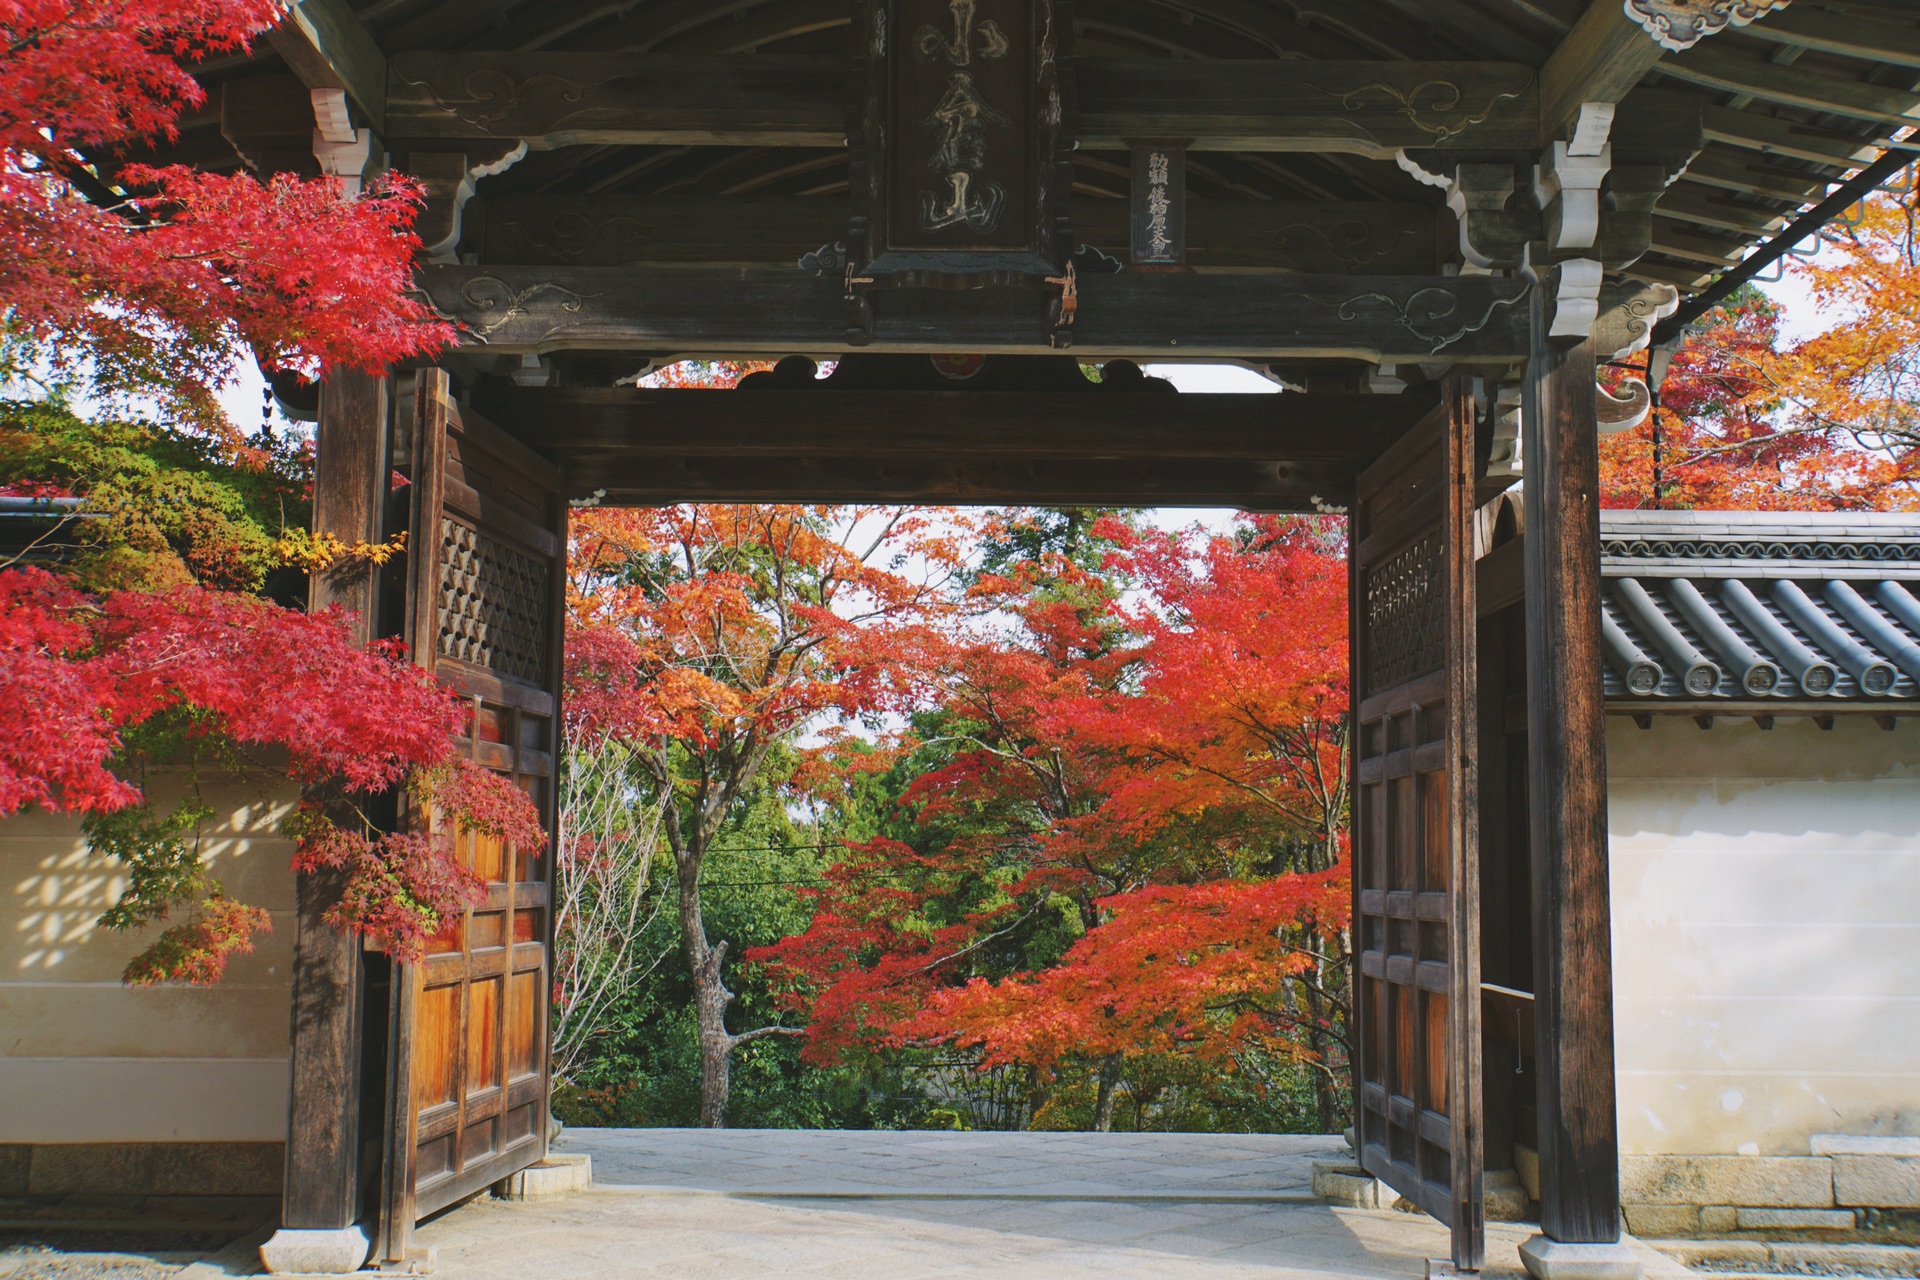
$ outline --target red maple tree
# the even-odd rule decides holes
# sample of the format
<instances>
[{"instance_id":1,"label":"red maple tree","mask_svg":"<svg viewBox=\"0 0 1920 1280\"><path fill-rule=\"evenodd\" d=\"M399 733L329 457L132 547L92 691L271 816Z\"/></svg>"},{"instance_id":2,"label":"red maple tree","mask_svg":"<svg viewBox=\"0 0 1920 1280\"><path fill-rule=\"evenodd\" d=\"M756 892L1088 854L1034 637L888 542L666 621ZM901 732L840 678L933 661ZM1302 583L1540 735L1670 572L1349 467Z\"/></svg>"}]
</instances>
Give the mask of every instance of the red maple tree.
<instances>
[{"instance_id":1,"label":"red maple tree","mask_svg":"<svg viewBox=\"0 0 1920 1280\"><path fill-rule=\"evenodd\" d=\"M789 1006L810 1016L809 1058L820 1062L906 1044L948 1043L975 1050L982 1068L1017 1062L1049 1075L1070 1059L1094 1064L1096 1126L1109 1125L1122 1063L1159 1054L1228 1060L1254 1044L1310 1064L1322 1077L1323 1110L1336 1115L1349 885L1344 862L1345 570L1335 528L1263 517L1248 520L1232 538L1142 534L1112 520L1095 527L1113 548L1097 570L1062 559L983 579L977 589L1019 622L1019 633L954 645L947 654L938 732L963 743L948 763L915 779L905 794L924 828L952 827L922 848L881 840L852 851L817 891L809 930L751 954L786 984Z\"/></svg>"},{"instance_id":2,"label":"red maple tree","mask_svg":"<svg viewBox=\"0 0 1920 1280\"><path fill-rule=\"evenodd\" d=\"M157 816L137 782L145 760L243 759L255 747L283 749L308 798L289 828L298 840L297 868L341 871L346 893L330 914L340 926L379 935L403 960L476 890L444 830L388 834L365 815L368 797L406 782L421 805L466 828L525 842L542 839L530 802L502 780L450 758L462 711L393 650L356 648L340 615L309 616L216 586L258 576L263 547L232 540L257 528L221 517L140 519L138 485L98 512L109 543L128 531L113 588L89 591L44 570L0 561L0 817L30 806L86 815L91 844L126 861L132 886L102 921L127 928L185 915L127 967L129 981L213 982L267 919L208 880L188 836L207 811L190 804ZM242 354L309 377L339 366L375 370L446 344L454 333L409 296L418 190L406 181L380 181L350 200L337 179L308 181L118 163L135 147L174 135L179 114L206 97L182 63L242 49L285 15L279 0L13 0L0 10L0 378L51 385L88 381L100 392L149 394L201 431L209 451L246 461L211 398ZM28 468L8 481L14 493L93 493ZM34 454L31 425L9 435L10 464ZM63 440L42 439L50 465L74 458Z\"/></svg>"},{"instance_id":3,"label":"red maple tree","mask_svg":"<svg viewBox=\"0 0 1920 1280\"><path fill-rule=\"evenodd\" d=\"M340 180L205 173L182 166L119 165L117 158L140 144L175 136L179 114L206 99L182 62L240 50L284 16L278 0L145 0L136 7L110 0L17 0L0 8L0 299L6 308L0 372L46 380L88 378L102 391L156 393L181 409L211 417L210 392L244 354L312 378L331 366L383 371L396 360L438 349L454 338L453 330L410 295L418 185L401 178L377 180L358 199L343 199Z\"/></svg>"}]
</instances>

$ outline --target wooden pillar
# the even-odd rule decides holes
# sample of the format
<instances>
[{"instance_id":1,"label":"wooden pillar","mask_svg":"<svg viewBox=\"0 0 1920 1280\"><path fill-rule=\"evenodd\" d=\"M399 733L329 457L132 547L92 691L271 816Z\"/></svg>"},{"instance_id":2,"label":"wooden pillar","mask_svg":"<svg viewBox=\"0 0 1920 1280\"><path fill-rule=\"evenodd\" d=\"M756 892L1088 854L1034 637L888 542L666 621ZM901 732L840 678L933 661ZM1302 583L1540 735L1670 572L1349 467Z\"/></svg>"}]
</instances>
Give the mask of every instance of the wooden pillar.
<instances>
[{"instance_id":1,"label":"wooden pillar","mask_svg":"<svg viewBox=\"0 0 1920 1280\"><path fill-rule=\"evenodd\" d=\"M338 900L345 877L328 873L300 875L297 887L297 933L292 977L291 1088L282 1218L283 1232L342 1232L361 1219L361 1065L365 1013L360 939L323 920L323 913ZM345 371L328 377L321 389L312 527L347 540L382 541L383 506L389 486L388 411L389 379ZM357 614L353 638L363 644L374 634L377 576L365 571L341 575L315 574L309 602L314 611L337 605Z\"/></svg>"},{"instance_id":2,"label":"wooden pillar","mask_svg":"<svg viewBox=\"0 0 1920 1280\"><path fill-rule=\"evenodd\" d=\"M1542 1232L1551 1243L1610 1245L1620 1239L1618 1151L1614 1071L1605 748L1601 634L1595 359L1591 342L1549 338L1550 284L1534 288L1531 349L1523 417L1525 629L1537 1060Z\"/></svg>"}]
</instances>

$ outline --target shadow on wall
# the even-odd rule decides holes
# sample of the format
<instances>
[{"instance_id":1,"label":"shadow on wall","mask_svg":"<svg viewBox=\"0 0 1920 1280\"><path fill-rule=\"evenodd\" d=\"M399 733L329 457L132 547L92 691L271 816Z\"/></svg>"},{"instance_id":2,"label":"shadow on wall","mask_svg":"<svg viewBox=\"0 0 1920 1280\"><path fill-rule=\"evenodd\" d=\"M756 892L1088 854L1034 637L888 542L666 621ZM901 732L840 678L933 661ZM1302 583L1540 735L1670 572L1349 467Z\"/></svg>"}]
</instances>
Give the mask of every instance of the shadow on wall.
<instances>
[{"instance_id":1,"label":"shadow on wall","mask_svg":"<svg viewBox=\"0 0 1920 1280\"><path fill-rule=\"evenodd\" d=\"M1911 977L1920 966L1920 727L1909 720L1890 733L1864 717L1842 717L1825 732L1806 719L1779 718L1771 731L1727 717L1704 732L1686 717L1657 717L1651 731L1610 720L1609 774L1617 1051L1623 1152L1630 1154L1808 1156L1815 1134L1910 1135L1920 1131L1920 1000Z\"/></svg>"}]
</instances>

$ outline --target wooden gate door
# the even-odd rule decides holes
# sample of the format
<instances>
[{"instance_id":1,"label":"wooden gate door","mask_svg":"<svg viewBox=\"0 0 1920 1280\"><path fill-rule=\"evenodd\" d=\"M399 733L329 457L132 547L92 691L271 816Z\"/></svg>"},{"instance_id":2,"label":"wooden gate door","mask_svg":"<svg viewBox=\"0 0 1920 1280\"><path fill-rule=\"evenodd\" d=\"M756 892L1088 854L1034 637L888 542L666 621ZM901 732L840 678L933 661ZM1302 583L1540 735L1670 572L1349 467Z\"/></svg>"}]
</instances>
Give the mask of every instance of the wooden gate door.
<instances>
[{"instance_id":1,"label":"wooden gate door","mask_svg":"<svg viewBox=\"0 0 1920 1280\"><path fill-rule=\"evenodd\" d=\"M1352 695L1356 721L1353 868L1355 896L1355 1103L1358 1147L1364 1168L1452 1228L1452 1263L1460 1270L1478 1270L1484 1251L1477 904L1473 404L1464 382L1450 379L1440 405L1360 478L1352 520Z\"/></svg>"},{"instance_id":2,"label":"wooden gate door","mask_svg":"<svg viewBox=\"0 0 1920 1280\"><path fill-rule=\"evenodd\" d=\"M523 849L456 829L456 850L487 882L485 901L445 925L420 964L396 967L392 985L387 1144L381 1231L382 1257L404 1261L412 1226L420 1219L545 1157L548 1141L551 848ZM466 698L472 713L461 751L515 780L537 803L548 831L553 831L566 512L556 469L502 432L452 401L444 370L426 369L416 377L412 438L411 532L408 546L407 640L417 661ZM413 822L438 822L437 815L415 814Z\"/></svg>"}]
</instances>

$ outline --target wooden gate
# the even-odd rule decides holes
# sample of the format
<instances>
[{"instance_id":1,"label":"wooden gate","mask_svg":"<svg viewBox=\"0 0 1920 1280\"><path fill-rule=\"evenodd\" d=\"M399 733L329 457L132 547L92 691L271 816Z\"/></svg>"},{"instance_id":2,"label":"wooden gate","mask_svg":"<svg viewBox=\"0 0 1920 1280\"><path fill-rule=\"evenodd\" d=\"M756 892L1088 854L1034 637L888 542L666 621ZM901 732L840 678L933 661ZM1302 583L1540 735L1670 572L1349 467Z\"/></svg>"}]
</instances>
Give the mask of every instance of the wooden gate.
<instances>
[{"instance_id":1,"label":"wooden gate","mask_svg":"<svg viewBox=\"0 0 1920 1280\"><path fill-rule=\"evenodd\" d=\"M551 848L517 849L492 838L455 830L456 851L487 883L485 901L444 925L420 964L396 967L392 983L387 1136L381 1217L381 1255L391 1261L405 1260L411 1228L420 1219L545 1157L548 1137ZM407 583L407 639L416 661L467 699L472 713L460 751L511 778L532 796L549 831L553 830L566 512L556 469L502 432L452 401L446 372L428 368L416 376L410 455L412 475ZM414 814L415 823L438 822L436 814Z\"/></svg>"},{"instance_id":2,"label":"wooden gate","mask_svg":"<svg viewBox=\"0 0 1920 1280\"><path fill-rule=\"evenodd\" d=\"M1360 477L1352 521L1352 699L1356 710L1353 869L1355 896L1355 1111L1361 1162L1369 1172L1451 1227L1454 1266L1477 1271L1484 1252L1477 904L1473 411L1464 382L1450 379L1440 405Z\"/></svg>"}]
</instances>

